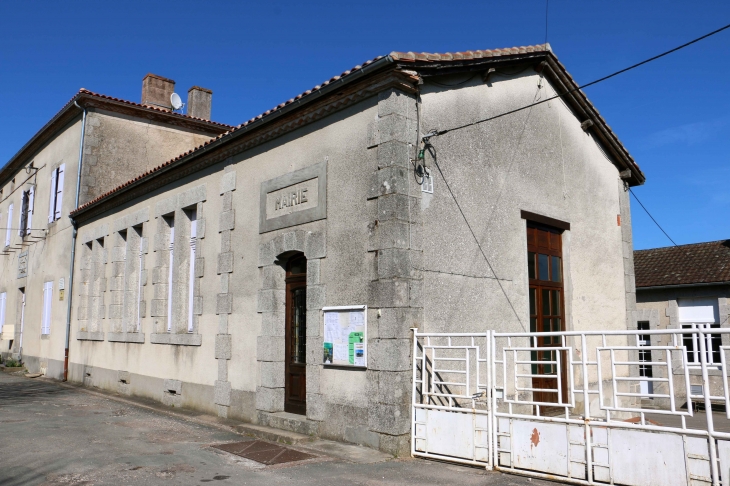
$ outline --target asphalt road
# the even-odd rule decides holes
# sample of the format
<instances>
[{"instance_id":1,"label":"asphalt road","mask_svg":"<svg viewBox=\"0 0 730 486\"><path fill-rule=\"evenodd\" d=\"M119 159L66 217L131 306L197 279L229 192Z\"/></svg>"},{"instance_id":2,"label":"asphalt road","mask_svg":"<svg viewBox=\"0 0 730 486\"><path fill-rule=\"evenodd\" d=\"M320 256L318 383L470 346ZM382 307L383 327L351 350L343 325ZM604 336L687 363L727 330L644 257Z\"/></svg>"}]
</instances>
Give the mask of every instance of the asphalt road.
<instances>
[{"instance_id":1,"label":"asphalt road","mask_svg":"<svg viewBox=\"0 0 730 486\"><path fill-rule=\"evenodd\" d=\"M551 483L472 468L417 459L395 459L370 449L318 440L298 450L317 456L305 461L268 466L210 447L217 444L254 440L237 434L230 427L210 417L166 411L158 406L39 379L30 379L0 371L0 485L122 485L133 484L156 485L271 485L285 484L330 486L415 484L422 485L546 485Z\"/></svg>"}]
</instances>

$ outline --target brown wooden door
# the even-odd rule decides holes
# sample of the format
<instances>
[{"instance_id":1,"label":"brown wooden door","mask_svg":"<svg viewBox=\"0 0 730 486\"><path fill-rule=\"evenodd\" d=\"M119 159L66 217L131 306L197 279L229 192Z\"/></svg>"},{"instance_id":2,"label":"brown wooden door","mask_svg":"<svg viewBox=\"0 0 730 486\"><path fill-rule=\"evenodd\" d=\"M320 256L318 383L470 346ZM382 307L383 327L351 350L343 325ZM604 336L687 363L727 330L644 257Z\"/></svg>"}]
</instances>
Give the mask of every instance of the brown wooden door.
<instances>
[{"instance_id":1,"label":"brown wooden door","mask_svg":"<svg viewBox=\"0 0 730 486\"><path fill-rule=\"evenodd\" d=\"M565 331L564 308L564 293L562 259L562 231L557 229L528 222L527 233L530 318L530 331L535 333ZM533 397L535 401L548 402L565 402L567 389L565 360L566 356L564 352L547 350L543 351L533 351L531 360L539 363L532 363L532 374L537 376L532 379L533 387L542 390L534 392ZM537 338L537 347L546 348L563 346L561 336L545 336ZM561 378L562 398L558 392L558 372ZM560 371L556 364L558 352L560 355Z\"/></svg>"},{"instance_id":2,"label":"brown wooden door","mask_svg":"<svg viewBox=\"0 0 730 486\"><path fill-rule=\"evenodd\" d=\"M285 368L285 411L300 414L306 414L306 258L299 256L291 259L287 265L286 280L286 318L285 337L286 345Z\"/></svg>"}]
</instances>

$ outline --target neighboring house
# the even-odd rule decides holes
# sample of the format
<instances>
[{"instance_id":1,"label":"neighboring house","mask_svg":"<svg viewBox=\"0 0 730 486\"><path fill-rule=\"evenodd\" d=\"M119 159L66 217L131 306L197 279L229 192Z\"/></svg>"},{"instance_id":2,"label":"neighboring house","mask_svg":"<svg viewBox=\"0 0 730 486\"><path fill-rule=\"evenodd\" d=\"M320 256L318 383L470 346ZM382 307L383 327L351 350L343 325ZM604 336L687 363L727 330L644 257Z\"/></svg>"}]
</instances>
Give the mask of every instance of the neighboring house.
<instances>
[{"instance_id":1,"label":"neighboring house","mask_svg":"<svg viewBox=\"0 0 730 486\"><path fill-rule=\"evenodd\" d=\"M0 267L0 324L3 330L0 351L5 356L21 357L29 370L60 379L64 377L64 359L71 287L71 264L76 232L68 215L78 204L82 204L146 171L151 170L180 152L191 149L232 128L209 120L211 91L195 87L189 94L188 116L171 112L169 105L175 82L149 73L143 80L142 105L98 94L82 89L6 163L0 172ZM79 165L82 150L83 162Z\"/></svg>"},{"instance_id":2,"label":"neighboring house","mask_svg":"<svg viewBox=\"0 0 730 486\"><path fill-rule=\"evenodd\" d=\"M693 394L701 395L700 348L697 335L688 331L697 328L729 328L730 302L730 240L718 241L634 251L636 281L637 309L634 315L633 329L684 329L688 330L679 344L686 346L690 377L690 384L696 388ZM712 366L708 369L712 396L724 396L721 372L717 367L721 358L720 346L729 346L728 335L717 335L706 339L706 360ZM685 389L684 368L674 365L674 381L675 397L686 400ZM647 335L643 343L655 345L667 345L666 339L651 338ZM648 380L642 387L642 393L668 393L663 389L654 390ZM662 367L646 367L645 375L652 377L661 377L657 374ZM643 352L641 359L658 361L662 358ZM667 400L655 399L658 406L667 407Z\"/></svg>"},{"instance_id":3,"label":"neighboring house","mask_svg":"<svg viewBox=\"0 0 730 486\"><path fill-rule=\"evenodd\" d=\"M409 454L412 327L427 332L456 332L574 330L625 330L635 309L628 186L642 184L645 176L581 90L499 119L422 140L431 130L453 128L500 114L578 87L547 45L445 54L394 53L365 63L296 96L219 137L93 199L70 215L79 224L69 380L248 421L371 446L392 453ZM450 192L455 195L492 266L486 262ZM416 167L425 163L431 176Z\"/></svg>"}]
</instances>

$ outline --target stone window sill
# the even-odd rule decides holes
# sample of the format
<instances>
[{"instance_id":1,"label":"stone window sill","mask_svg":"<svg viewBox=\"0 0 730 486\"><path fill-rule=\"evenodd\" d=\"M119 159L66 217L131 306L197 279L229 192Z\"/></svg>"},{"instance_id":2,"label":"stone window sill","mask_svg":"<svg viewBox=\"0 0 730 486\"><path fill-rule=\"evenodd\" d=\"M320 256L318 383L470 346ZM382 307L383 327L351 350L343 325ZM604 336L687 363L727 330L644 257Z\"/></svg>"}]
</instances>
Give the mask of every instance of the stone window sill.
<instances>
[{"instance_id":1,"label":"stone window sill","mask_svg":"<svg viewBox=\"0 0 730 486\"><path fill-rule=\"evenodd\" d=\"M77 334L77 340L100 341L104 341L104 332L97 332L79 331Z\"/></svg>"},{"instance_id":2,"label":"stone window sill","mask_svg":"<svg viewBox=\"0 0 730 486\"><path fill-rule=\"evenodd\" d=\"M41 339L44 340L49 340L50 338L50 334L41 334Z\"/></svg>"},{"instance_id":3,"label":"stone window sill","mask_svg":"<svg viewBox=\"0 0 730 486\"><path fill-rule=\"evenodd\" d=\"M145 341L145 337L144 333L138 332L117 333L113 332L109 332L107 335L107 340L110 342L137 343L143 344Z\"/></svg>"},{"instance_id":4,"label":"stone window sill","mask_svg":"<svg viewBox=\"0 0 730 486\"><path fill-rule=\"evenodd\" d=\"M179 333L162 333L154 334L154 333L150 335L150 342L154 344L182 345L185 346L200 346L202 343L202 334Z\"/></svg>"}]
</instances>

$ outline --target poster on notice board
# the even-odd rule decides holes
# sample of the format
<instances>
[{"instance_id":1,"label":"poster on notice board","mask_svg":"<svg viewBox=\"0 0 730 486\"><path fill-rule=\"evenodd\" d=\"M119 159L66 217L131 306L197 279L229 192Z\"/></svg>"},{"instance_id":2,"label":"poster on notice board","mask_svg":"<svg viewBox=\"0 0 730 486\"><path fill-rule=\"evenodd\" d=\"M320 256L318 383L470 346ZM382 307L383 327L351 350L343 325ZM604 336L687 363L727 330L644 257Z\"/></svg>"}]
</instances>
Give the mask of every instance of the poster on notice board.
<instances>
[{"instance_id":1,"label":"poster on notice board","mask_svg":"<svg viewBox=\"0 0 730 486\"><path fill-rule=\"evenodd\" d=\"M367 364L367 306L361 305L359 306L347 306L327 307L323 308L324 316L324 330L323 361L324 365L366 368Z\"/></svg>"}]
</instances>

